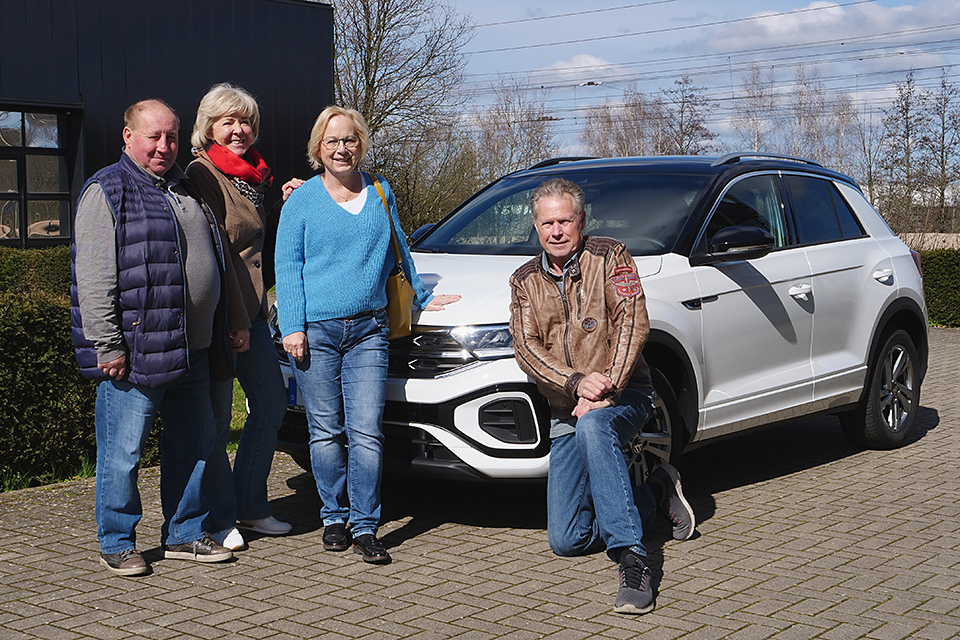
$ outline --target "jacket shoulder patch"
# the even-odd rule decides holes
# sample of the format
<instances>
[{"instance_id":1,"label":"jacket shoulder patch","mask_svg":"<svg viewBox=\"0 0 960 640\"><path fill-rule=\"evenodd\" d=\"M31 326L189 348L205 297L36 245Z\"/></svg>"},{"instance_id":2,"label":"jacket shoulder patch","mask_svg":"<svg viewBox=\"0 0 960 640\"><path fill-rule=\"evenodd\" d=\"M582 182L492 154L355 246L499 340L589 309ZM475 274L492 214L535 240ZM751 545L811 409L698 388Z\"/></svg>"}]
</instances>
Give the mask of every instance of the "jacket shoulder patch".
<instances>
[{"instance_id":1,"label":"jacket shoulder patch","mask_svg":"<svg viewBox=\"0 0 960 640\"><path fill-rule=\"evenodd\" d=\"M639 276L635 270L629 266L622 266L615 269L611 278L616 288L617 294L623 297L632 298L638 295L641 291Z\"/></svg>"}]
</instances>

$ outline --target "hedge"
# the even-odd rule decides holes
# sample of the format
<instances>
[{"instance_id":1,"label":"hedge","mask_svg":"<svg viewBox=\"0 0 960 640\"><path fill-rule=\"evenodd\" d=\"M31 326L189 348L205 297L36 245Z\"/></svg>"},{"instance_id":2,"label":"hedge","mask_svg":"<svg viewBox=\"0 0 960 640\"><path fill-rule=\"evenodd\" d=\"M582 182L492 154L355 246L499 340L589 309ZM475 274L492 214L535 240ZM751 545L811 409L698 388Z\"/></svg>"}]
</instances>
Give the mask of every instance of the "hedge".
<instances>
[{"instance_id":1,"label":"hedge","mask_svg":"<svg viewBox=\"0 0 960 640\"><path fill-rule=\"evenodd\" d=\"M96 390L93 382L80 377L70 336L69 303L69 247L57 247L45 249L22 249L0 248L0 452L0 477L29 477L36 483L70 476L87 460L94 460L96 453L94 410ZM159 430L155 428L144 454L143 464L154 464L159 458Z\"/></svg>"},{"instance_id":2,"label":"hedge","mask_svg":"<svg viewBox=\"0 0 960 640\"><path fill-rule=\"evenodd\" d=\"M920 251L924 283L924 292L931 324L950 327L960 327L960 250L950 249Z\"/></svg>"}]
</instances>

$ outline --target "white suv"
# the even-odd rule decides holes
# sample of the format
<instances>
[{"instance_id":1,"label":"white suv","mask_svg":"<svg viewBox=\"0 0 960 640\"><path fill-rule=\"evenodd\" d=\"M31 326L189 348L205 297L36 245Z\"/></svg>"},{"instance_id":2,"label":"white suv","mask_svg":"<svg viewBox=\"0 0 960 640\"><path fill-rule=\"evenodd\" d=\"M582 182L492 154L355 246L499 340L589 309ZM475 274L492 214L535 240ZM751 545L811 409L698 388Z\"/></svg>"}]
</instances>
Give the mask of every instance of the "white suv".
<instances>
[{"instance_id":1,"label":"white suv","mask_svg":"<svg viewBox=\"0 0 960 640\"><path fill-rule=\"evenodd\" d=\"M412 471L489 479L542 477L547 474L549 418L546 403L516 364L509 332L509 274L540 250L529 212L529 193L547 178L562 177L578 183L586 193L587 234L611 236L624 242L635 259L647 299L651 330L644 354L654 374L657 412L629 451L635 462L651 455L676 461L687 445L751 428L813 414L836 413L847 436L862 447L891 448L905 444L915 421L927 358L927 320L919 260L891 231L849 177L797 158L732 154L720 158L678 157L555 160L503 177L482 190L437 224L416 230L411 240L418 272L435 293L460 293L463 300L441 312L422 315L411 337L393 342L384 421L385 463ZM291 393L291 406L277 446L309 470L305 416L285 354L278 348Z\"/></svg>"}]
</instances>

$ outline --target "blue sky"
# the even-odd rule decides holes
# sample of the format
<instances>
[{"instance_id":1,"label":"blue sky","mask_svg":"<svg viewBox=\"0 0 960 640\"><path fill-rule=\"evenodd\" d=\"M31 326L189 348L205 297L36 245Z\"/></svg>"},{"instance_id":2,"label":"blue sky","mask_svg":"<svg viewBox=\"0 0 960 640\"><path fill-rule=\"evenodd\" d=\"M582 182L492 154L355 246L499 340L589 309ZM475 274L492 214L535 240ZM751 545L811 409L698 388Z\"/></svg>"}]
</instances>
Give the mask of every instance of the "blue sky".
<instances>
[{"instance_id":1,"label":"blue sky","mask_svg":"<svg viewBox=\"0 0 960 640\"><path fill-rule=\"evenodd\" d=\"M945 67L953 82L960 82L960 3L956 0L877 1L849 0L794 2L775 0L597 0L588 4L578 0L529 1L523 0L459 0L454 4L459 13L470 14L478 25L474 37L465 50L471 54L464 88L476 90L478 103L488 99L487 89L500 73L521 75L532 85L551 88L550 106L561 116L561 135L573 136L579 114L592 103L619 97L627 87L635 86L645 92L656 92L686 73L715 98L728 97L740 87L744 67L753 60L773 72L780 82L789 83L801 61L809 73L816 69L828 91L849 91L865 108L885 103L911 68L921 84L933 85Z\"/></svg>"}]
</instances>

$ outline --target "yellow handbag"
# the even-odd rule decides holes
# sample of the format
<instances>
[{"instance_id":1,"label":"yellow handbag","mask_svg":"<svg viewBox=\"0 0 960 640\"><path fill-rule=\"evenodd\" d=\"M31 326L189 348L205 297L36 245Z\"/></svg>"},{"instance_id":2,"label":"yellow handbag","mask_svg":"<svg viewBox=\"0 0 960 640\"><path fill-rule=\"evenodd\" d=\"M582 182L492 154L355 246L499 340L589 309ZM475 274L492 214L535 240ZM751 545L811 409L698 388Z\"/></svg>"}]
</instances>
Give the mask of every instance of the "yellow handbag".
<instances>
[{"instance_id":1,"label":"yellow handbag","mask_svg":"<svg viewBox=\"0 0 960 640\"><path fill-rule=\"evenodd\" d=\"M388 339L393 340L411 335L412 315L412 307L415 293L413 288L406 276L402 264L402 258L388 203L378 179L375 175L370 174L374 185L384 205L391 228L391 239L395 260L395 264L388 277L386 285L386 291L388 300L386 310L388 315L389 327Z\"/></svg>"}]
</instances>

